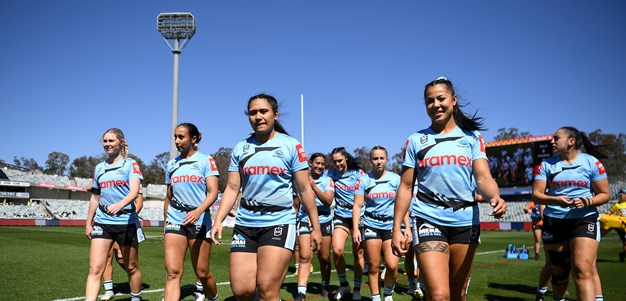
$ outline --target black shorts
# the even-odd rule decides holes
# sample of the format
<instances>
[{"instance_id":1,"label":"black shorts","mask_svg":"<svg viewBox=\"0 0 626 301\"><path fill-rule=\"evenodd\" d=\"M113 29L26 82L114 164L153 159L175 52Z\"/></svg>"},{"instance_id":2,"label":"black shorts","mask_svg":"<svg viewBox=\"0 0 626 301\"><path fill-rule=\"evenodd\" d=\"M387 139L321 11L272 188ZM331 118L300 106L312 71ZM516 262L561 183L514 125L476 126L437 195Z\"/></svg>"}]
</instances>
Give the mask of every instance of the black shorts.
<instances>
[{"instance_id":1,"label":"black shorts","mask_svg":"<svg viewBox=\"0 0 626 301\"><path fill-rule=\"evenodd\" d=\"M363 226L361 229L362 240L364 241L372 239L376 239L384 241L388 240L392 238L392 230L384 230L366 226Z\"/></svg>"},{"instance_id":2,"label":"black shorts","mask_svg":"<svg viewBox=\"0 0 626 301\"><path fill-rule=\"evenodd\" d=\"M256 253L258 248L258 247L270 245L284 248L293 251L294 249L296 234L296 227L292 224L282 224L282 225L263 227L247 227L235 225L233 232L233 236L230 248L231 252L239 252Z\"/></svg>"},{"instance_id":3,"label":"black shorts","mask_svg":"<svg viewBox=\"0 0 626 301\"><path fill-rule=\"evenodd\" d=\"M464 244L480 244L480 225L475 225L458 227L444 226L431 223L420 217L413 217L413 224L416 225L412 228L413 236L413 246L423 242L436 241L445 242L449 244L455 243Z\"/></svg>"},{"instance_id":4,"label":"black shorts","mask_svg":"<svg viewBox=\"0 0 626 301\"><path fill-rule=\"evenodd\" d=\"M626 241L626 232L622 230L616 229L616 233L617 232L619 237L621 241Z\"/></svg>"},{"instance_id":5,"label":"black shorts","mask_svg":"<svg viewBox=\"0 0 626 301\"><path fill-rule=\"evenodd\" d=\"M115 225L95 223L91 235L92 239L108 239L112 240L116 242L122 246L128 246L135 245L144 240L145 240L141 227L139 227L135 224L121 225Z\"/></svg>"},{"instance_id":6,"label":"black shorts","mask_svg":"<svg viewBox=\"0 0 626 301\"><path fill-rule=\"evenodd\" d=\"M170 233L184 236L189 239L210 239L210 228L206 225L189 225L175 224L167 221L164 233L166 234Z\"/></svg>"},{"instance_id":7,"label":"black shorts","mask_svg":"<svg viewBox=\"0 0 626 301\"><path fill-rule=\"evenodd\" d=\"M340 226L344 227L352 231L353 225L353 219L351 218L347 218L336 216L335 216L333 220L333 224L334 228L338 228L336 227ZM362 218L359 223L359 227L362 227Z\"/></svg>"},{"instance_id":8,"label":"black shorts","mask_svg":"<svg viewBox=\"0 0 626 301\"><path fill-rule=\"evenodd\" d=\"M600 241L600 236L598 214L595 214L587 217L576 219L563 219L544 216L543 225L543 232L542 237L544 244L557 244L567 242L574 238L581 237L586 237Z\"/></svg>"},{"instance_id":9,"label":"black shorts","mask_svg":"<svg viewBox=\"0 0 626 301\"><path fill-rule=\"evenodd\" d=\"M321 229L320 229L322 236L332 236L333 226L333 224L332 219L331 221L324 223L320 224ZM298 221L297 224L297 235L302 235L311 233L308 223L306 223Z\"/></svg>"},{"instance_id":10,"label":"black shorts","mask_svg":"<svg viewBox=\"0 0 626 301\"><path fill-rule=\"evenodd\" d=\"M533 224L532 227L533 232L535 230L542 230L543 228L543 226L541 225Z\"/></svg>"}]
</instances>

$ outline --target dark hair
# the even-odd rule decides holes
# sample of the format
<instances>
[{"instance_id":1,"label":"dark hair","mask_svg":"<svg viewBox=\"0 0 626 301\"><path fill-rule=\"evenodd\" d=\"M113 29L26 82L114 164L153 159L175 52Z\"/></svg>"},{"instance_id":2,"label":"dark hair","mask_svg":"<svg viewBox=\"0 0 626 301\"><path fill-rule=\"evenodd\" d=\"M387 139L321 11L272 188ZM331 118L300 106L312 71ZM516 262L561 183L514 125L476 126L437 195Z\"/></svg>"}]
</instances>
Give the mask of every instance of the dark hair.
<instances>
[{"instance_id":1,"label":"dark hair","mask_svg":"<svg viewBox=\"0 0 626 301\"><path fill-rule=\"evenodd\" d=\"M573 127L569 126L559 128L567 132L570 138L575 138L575 149L580 150L583 146L585 152L593 156L598 159L603 159L608 157L598 149L602 146L597 146L591 143L591 142L587 135L583 132Z\"/></svg>"},{"instance_id":2,"label":"dark hair","mask_svg":"<svg viewBox=\"0 0 626 301\"><path fill-rule=\"evenodd\" d=\"M324 157L325 159L325 155L319 152L315 152L317 153L314 153L310 156L309 161L311 161L311 162L315 160L315 159L319 157Z\"/></svg>"},{"instance_id":3,"label":"dark hair","mask_svg":"<svg viewBox=\"0 0 626 301\"><path fill-rule=\"evenodd\" d=\"M253 96L249 99L247 108L250 108L249 107L252 102L253 101L257 99L265 99L270 105L271 106L274 113L278 112L278 104L277 100L273 96L266 94L261 93L257 95ZM277 130L276 131L284 134L289 135L288 133L282 125L278 120L275 120L274 125L274 130ZM248 114L248 109L246 109L246 114Z\"/></svg>"},{"instance_id":4,"label":"dark hair","mask_svg":"<svg viewBox=\"0 0 626 301\"><path fill-rule=\"evenodd\" d=\"M331 156L335 154L340 154L347 158L346 159L347 169L350 170L357 170L357 171L362 169L358 164L358 163L354 157L348 153L344 147L337 147L332 150L331 155Z\"/></svg>"},{"instance_id":5,"label":"dark hair","mask_svg":"<svg viewBox=\"0 0 626 301\"><path fill-rule=\"evenodd\" d=\"M487 130L483 125L484 117L476 117L477 111L470 117L466 115L462 112L460 108L465 106L457 102L457 104L453 109L453 117L456 124L463 129L473 131L475 130L480 131ZM451 81L444 77L439 77L426 85L424 89L424 100L427 96L427 90L431 87L436 85L441 84L445 85L449 91L453 96L457 96Z\"/></svg>"},{"instance_id":6,"label":"dark hair","mask_svg":"<svg viewBox=\"0 0 626 301\"><path fill-rule=\"evenodd\" d=\"M373 151L378 150L383 150L385 153L385 155L388 159L388 153L387 149L384 146L376 145L372 147L372 150L371 148L369 155L371 159L372 153Z\"/></svg>"},{"instance_id":7,"label":"dark hair","mask_svg":"<svg viewBox=\"0 0 626 301\"><path fill-rule=\"evenodd\" d=\"M202 137L202 135L194 124L190 123L182 123L177 126L178 127L182 127L180 126L186 127L189 133L190 137L196 136L197 138L196 144L200 142Z\"/></svg>"}]
</instances>

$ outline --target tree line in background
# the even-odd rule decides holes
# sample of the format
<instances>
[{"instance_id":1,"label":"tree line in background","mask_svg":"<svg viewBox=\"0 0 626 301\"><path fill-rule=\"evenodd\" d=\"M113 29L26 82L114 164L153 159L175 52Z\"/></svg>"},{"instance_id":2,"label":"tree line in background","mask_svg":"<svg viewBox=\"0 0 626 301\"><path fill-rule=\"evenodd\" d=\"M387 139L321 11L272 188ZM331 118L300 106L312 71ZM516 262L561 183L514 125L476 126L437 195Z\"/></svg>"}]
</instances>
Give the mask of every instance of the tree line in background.
<instances>
[{"instance_id":1,"label":"tree line in background","mask_svg":"<svg viewBox=\"0 0 626 301\"><path fill-rule=\"evenodd\" d=\"M48 174L67 175L71 177L92 178L96 165L105 160L107 155L93 156L84 156L74 159L71 163L68 155L56 151L49 154L43 168L33 158L14 157L12 166L24 170ZM602 151L608 158L601 160L607 171L610 181L626 181L626 135L621 133L617 135L613 134L606 134L598 129L587 134L593 144L601 146ZM137 161L142 168L144 179L144 185L151 184L163 184L165 180L165 170L169 157L168 151L159 154L147 165L138 157L132 154L127 155ZM232 148L221 147L218 151L210 155L214 158L220 174L219 181L219 190L223 191L226 185ZM353 150L352 154L364 171L369 171L373 168L369 160L369 147L362 146ZM493 140L505 140L533 136L528 132L521 132L515 128L501 128ZM392 153L392 150L388 150L389 156L388 168L397 173L401 171L403 159L403 148L396 153ZM335 167L329 152L326 156L326 164L329 169ZM8 165L4 161L0 159L0 165Z\"/></svg>"}]
</instances>

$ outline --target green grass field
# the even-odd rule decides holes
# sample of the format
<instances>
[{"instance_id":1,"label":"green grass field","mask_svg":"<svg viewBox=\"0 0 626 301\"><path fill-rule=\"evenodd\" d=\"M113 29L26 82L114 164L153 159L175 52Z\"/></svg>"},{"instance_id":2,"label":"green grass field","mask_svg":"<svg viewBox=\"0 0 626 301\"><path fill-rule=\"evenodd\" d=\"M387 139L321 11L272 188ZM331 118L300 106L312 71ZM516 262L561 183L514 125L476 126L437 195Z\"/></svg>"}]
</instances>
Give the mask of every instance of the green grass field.
<instances>
[{"instance_id":1,"label":"green grass field","mask_svg":"<svg viewBox=\"0 0 626 301\"><path fill-rule=\"evenodd\" d=\"M74 227L0 227L0 300L82 300L88 267L89 240L84 236L84 228ZM533 300L535 287L543 261L503 259L503 251L509 243L532 245L532 235L528 232L501 232L483 231L481 237L482 242L475 260L469 295L469 300ZM140 246L140 266L143 276L143 300L160 300L165 276L161 240L162 228L143 228L148 238ZM604 237L600 245L597 265L602 280L605 300L617 300L623 298L623 275L625 264L617 261L617 254L621 249L621 242L614 232ZM214 247L212 252L211 269L218 281L220 300L234 300L228 282L229 248L227 244ZM114 280L116 291L122 291L114 300L129 300L126 274L115 265ZM195 279L188 259L183 280L183 300L193 300L192 292ZM281 296L283 300L292 300L296 290L296 279L293 275L294 268L290 266L290 271L282 287ZM318 294L321 281L316 263L316 270L310 279L307 300L323 300ZM411 300L405 293L408 281L405 275L400 274L396 288L395 300ZM365 276L362 292L364 300L369 300L370 293ZM575 298L573 281L569 281L571 298ZM332 273L333 291L338 283L336 274ZM225 243L229 243L230 232L224 234ZM347 278L352 282L350 271Z\"/></svg>"}]
</instances>

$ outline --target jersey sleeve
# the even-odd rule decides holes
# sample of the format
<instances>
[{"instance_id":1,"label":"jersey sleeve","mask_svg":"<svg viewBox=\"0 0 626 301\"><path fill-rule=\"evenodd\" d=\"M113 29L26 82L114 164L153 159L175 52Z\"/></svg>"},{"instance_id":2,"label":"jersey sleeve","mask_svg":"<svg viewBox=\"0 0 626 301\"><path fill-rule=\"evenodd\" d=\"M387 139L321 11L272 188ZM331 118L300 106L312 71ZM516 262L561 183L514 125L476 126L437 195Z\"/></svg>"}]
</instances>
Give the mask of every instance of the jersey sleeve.
<instances>
[{"instance_id":1,"label":"jersey sleeve","mask_svg":"<svg viewBox=\"0 0 626 301\"><path fill-rule=\"evenodd\" d=\"M206 162L206 166L205 170L204 175L205 178L211 176L219 176L219 174L217 166L215 161L213 157L209 155L207 155Z\"/></svg>"},{"instance_id":2,"label":"jersey sleeve","mask_svg":"<svg viewBox=\"0 0 626 301\"><path fill-rule=\"evenodd\" d=\"M308 165L306 153L305 153L304 149L301 144L296 142L295 140L295 145L293 149L291 150L294 152L290 163L292 172L308 169Z\"/></svg>"},{"instance_id":3,"label":"jersey sleeve","mask_svg":"<svg viewBox=\"0 0 626 301\"><path fill-rule=\"evenodd\" d=\"M334 181L331 178L327 177L323 183L323 185L324 185L322 190L325 191L334 191L335 189Z\"/></svg>"},{"instance_id":4,"label":"jersey sleeve","mask_svg":"<svg viewBox=\"0 0 626 301\"><path fill-rule=\"evenodd\" d=\"M417 154L419 150L415 144L413 139L415 135L415 134L408 138L405 144L404 160L403 165L403 166L411 168L415 168L417 161Z\"/></svg>"},{"instance_id":5,"label":"jersey sleeve","mask_svg":"<svg viewBox=\"0 0 626 301\"><path fill-rule=\"evenodd\" d=\"M535 180L539 180L546 181L547 179L547 164L544 160L543 162L535 167L534 178Z\"/></svg>"},{"instance_id":6,"label":"jersey sleeve","mask_svg":"<svg viewBox=\"0 0 626 301\"><path fill-rule=\"evenodd\" d=\"M473 140L472 147L472 154L473 160L480 159L487 159L485 146L484 141L482 136L478 131L474 131L472 137L474 141Z\"/></svg>"},{"instance_id":7,"label":"jersey sleeve","mask_svg":"<svg viewBox=\"0 0 626 301\"><path fill-rule=\"evenodd\" d=\"M356 189L355 190L355 195L365 195L365 190L368 185L369 185L369 180L368 182L369 177L365 176L361 176L357 181Z\"/></svg>"},{"instance_id":8,"label":"jersey sleeve","mask_svg":"<svg viewBox=\"0 0 626 301\"><path fill-rule=\"evenodd\" d=\"M142 182L143 180L143 176L140 170L140 168L138 164L135 160L129 159L130 166L129 179L139 178Z\"/></svg>"},{"instance_id":9,"label":"jersey sleeve","mask_svg":"<svg viewBox=\"0 0 626 301\"><path fill-rule=\"evenodd\" d=\"M99 176L98 172L100 169L100 164L98 164L95 169L94 172L92 183L92 189L97 191L98 190L100 189L99 184L97 180Z\"/></svg>"},{"instance_id":10,"label":"jersey sleeve","mask_svg":"<svg viewBox=\"0 0 626 301\"><path fill-rule=\"evenodd\" d=\"M174 160L169 160L166 166L165 175L165 184L170 184L170 173L172 169L174 164Z\"/></svg>"},{"instance_id":11,"label":"jersey sleeve","mask_svg":"<svg viewBox=\"0 0 626 301\"><path fill-rule=\"evenodd\" d=\"M242 146L242 142L239 142L233 150L231 154L231 161L228 170L230 172L238 172L239 170L239 160Z\"/></svg>"},{"instance_id":12,"label":"jersey sleeve","mask_svg":"<svg viewBox=\"0 0 626 301\"><path fill-rule=\"evenodd\" d=\"M594 182L608 178L607 177L606 170L602 163L598 160L597 159L592 157L592 159L596 161L595 162L591 161L594 163L592 167L591 180L591 182Z\"/></svg>"}]
</instances>

